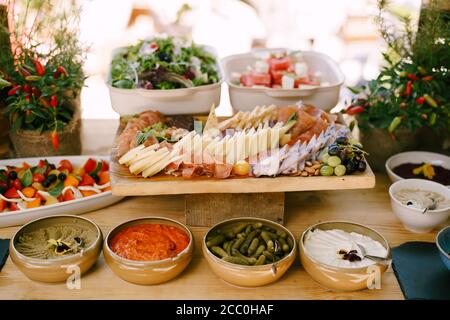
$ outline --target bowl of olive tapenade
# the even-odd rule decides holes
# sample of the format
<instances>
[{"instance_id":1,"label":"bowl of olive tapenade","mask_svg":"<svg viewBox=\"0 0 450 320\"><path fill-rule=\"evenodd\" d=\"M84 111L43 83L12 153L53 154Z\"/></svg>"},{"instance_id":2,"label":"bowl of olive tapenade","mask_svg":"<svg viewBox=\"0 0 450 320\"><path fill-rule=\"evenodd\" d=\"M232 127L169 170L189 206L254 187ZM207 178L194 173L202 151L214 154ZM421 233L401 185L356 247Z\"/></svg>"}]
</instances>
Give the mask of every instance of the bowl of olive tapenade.
<instances>
[{"instance_id":1,"label":"bowl of olive tapenade","mask_svg":"<svg viewBox=\"0 0 450 320\"><path fill-rule=\"evenodd\" d=\"M287 271L294 261L297 249L295 239L291 232L281 225L272 221L258 218L247 217L231 219L221 222L210 229L205 236L202 244L204 257L215 274L230 284L246 287L253 287L266 285L276 281Z\"/></svg>"},{"instance_id":2,"label":"bowl of olive tapenade","mask_svg":"<svg viewBox=\"0 0 450 320\"><path fill-rule=\"evenodd\" d=\"M42 218L30 222L18 230L10 242L10 255L13 262L19 269L23 273L29 278L36 281L47 282L62 282L77 273L82 274L91 268L95 263L100 253L103 241L103 236L101 231L97 225L88 219L77 216L67 215L62 215Z\"/></svg>"},{"instance_id":3,"label":"bowl of olive tapenade","mask_svg":"<svg viewBox=\"0 0 450 320\"><path fill-rule=\"evenodd\" d=\"M385 167L388 175L391 181L394 182L404 179L423 179L439 183L450 188L450 157L443 154L420 151L411 151L407 152L399 153L389 158L386 162Z\"/></svg>"}]
</instances>

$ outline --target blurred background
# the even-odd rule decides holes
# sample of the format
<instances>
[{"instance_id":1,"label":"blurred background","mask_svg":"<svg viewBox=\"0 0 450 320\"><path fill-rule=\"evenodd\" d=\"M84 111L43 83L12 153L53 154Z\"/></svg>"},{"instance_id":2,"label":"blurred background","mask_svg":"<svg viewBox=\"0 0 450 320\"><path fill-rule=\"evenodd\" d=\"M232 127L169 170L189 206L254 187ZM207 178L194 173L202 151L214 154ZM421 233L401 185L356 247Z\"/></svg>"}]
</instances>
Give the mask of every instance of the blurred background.
<instances>
[{"instance_id":1,"label":"blurred background","mask_svg":"<svg viewBox=\"0 0 450 320\"><path fill-rule=\"evenodd\" d=\"M118 116L111 108L106 82L112 49L156 34L179 35L187 37L198 43L213 45L217 50L220 57L244 52L261 47L284 47L303 50L315 50L327 54L338 62L346 78L346 85L354 86L377 76L380 66L383 43L378 34L374 18L377 13L376 0L245 0L130 0L126 1L94 0L78 0L83 8L81 19L81 38L89 47L85 69L89 76L82 94L83 118L117 118ZM418 19L421 0L392 0L393 10L400 14L410 13L414 19ZM230 110L227 89L223 87L219 113L227 114ZM349 94L344 87L341 97L340 107Z\"/></svg>"}]
</instances>

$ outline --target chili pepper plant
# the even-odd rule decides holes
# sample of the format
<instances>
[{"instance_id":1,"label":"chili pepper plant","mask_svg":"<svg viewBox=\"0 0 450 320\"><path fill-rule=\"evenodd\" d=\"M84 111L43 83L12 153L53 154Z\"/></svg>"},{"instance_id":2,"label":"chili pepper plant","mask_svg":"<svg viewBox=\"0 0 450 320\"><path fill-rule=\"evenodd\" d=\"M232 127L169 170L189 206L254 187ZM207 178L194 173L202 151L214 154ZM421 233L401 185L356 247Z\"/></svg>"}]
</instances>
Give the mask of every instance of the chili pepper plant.
<instances>
[{"instance_id":1,"label":"chili pepper plant","mask_svg":"<svg viewBox=\"0 0 450 320\"><path fill-rule=\"evenodd\" d=\"M414 131L419 128L428 127L439 133L449 134L450 122L450 31L449 23L450 13L441 9L442 1L438 0L430 1L426 10L422 9L419 26L414 26L410 17L398 17L403 30L388 24L386 17L389 13L388 1L382 0L378 2L379 14L377 18L382 36L386 42L388 48L383 57L386 64L376 79L372 80L365 86L358 88L350 88L355 94L354 98L344 112L350 115L358 115L358 126L367 128L372 127L385 129L390 133L392 138L396 139L395 133L398 128L404 127Z\"/></svg>"},{"instance_id":2,"label":"chili pepper plant","mask_svg":"<svg viewBox=\"0 0 450 320\"><path fill-rule=\"evenodd\" d=\"M80 8L65 1L21 0L23 1L6 1L9 23L0 20L0 26L9 25L8 31L1 28L0 32L7 32L11 43L11 48L0 49L0 90L7 90L4 112L9 119L11 130L24 130L51 131L53 147L58 150L58 134L71 120L74 114L73 106L66 101L77 98L83 85L85 78L82 68L84 59L85 49L78 40L78 29Z\"/></svg>"}]
</instances>

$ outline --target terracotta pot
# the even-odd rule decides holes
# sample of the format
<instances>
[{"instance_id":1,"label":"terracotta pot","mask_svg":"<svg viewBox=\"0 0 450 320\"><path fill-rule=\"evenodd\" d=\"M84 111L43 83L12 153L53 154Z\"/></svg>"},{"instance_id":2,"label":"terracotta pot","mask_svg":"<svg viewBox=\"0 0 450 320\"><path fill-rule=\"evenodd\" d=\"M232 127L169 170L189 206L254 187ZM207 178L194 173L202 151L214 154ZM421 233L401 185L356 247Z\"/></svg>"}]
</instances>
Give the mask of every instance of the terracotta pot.
<instances>
[{"instance_id":1,"label":"terracotta pot","mask_svg":"<svg viewBox=\"0 0 450 320\"><path fill-rule=\"evenodd\" d=\"M65 155L80 155L82 150L81 139L81 121L80 100L78 95L78 98L70 101L74 112L72 120L65 126L63 130L58 132L59 140L59 147L56 151L52 144L51 131L40 132L31 130L22 130L10 131L9 135L14 149L15 157L41 157Z\"/></svg>"},{"instance_id":2,"label":"terracotta pot","mask_svg":"<svg viewBox=\"0 0 450 320\"><path fill-rule=\"evenodd\" d=\"M360 140L364 147L364 149L370 154L367 158L369 164L374 171L383 172L385 163L388 158L395 154L406 151L417 150L418 144L414 131L404 128L400 128L396 130L396 141L391 137L386 129L360 127Z\"/></svg>"}]
</instances>

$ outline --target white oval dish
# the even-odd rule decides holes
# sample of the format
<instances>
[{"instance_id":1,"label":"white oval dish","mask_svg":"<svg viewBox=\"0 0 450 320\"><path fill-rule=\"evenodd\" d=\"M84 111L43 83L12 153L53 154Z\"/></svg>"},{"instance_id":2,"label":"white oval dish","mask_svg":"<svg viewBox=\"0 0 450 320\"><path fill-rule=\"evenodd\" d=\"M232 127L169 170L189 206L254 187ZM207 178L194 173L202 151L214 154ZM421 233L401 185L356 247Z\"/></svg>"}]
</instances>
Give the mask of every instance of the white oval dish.
<instances>
[{"instance_id":1,"label":"white oval dish","mask_svg":"<svg viewBox=\"0 0 450 320\"><path fill-rule=\"evenodd\" d=\"M321 53L310 51L301 51L302 55L305 61L311 69L322 74L322 82L328 82L328 85L305 89L279 89L258 87L256 88L240 86L232 83L232 73L241 73L246 70L247 66L254 64L260 54L264 52L273 52L282 51L291 52L291 50L283 48L278 48L274 49L269 49L259 50L248 53L229 56L221 60L224 71L226 83L228 84L231 104L236 110L249 111L253 109L256 105L269 105L274 104L279 106L283 106L297 103L300 99L306 104L310 104L327 111L335 107L339 99L340 88L344 82L344 76L336 62L326 55Z\"/></svg>"},{"instance_id":2,"label":"white oval dish","mask_svg":"<svg viewBox=\"0 0 450 320\"><path fill-rule=\"evenodd\" d=\"M426 233L431 231L436 227L445 222L450 216L450 207L444 208L437 210L431 210L424 213L422 210L404 205L398 200L394 196L395 193L403 189L416 189L426 191L430 191L438 193L444 196L448 199L450 199L450 189L438 183L422 179L402 179L392 184L389 189L389 193L391 201L391 206L394 213L401 221L406 229L416 233Z\"/></svg>"},{"instance_id":3,"label":"white oval dish","mask_svg":"<svg viewBox=\"0 0 450 320\"><path fill-rule=\"evenodd\" d=\"M136 114L148 110L153 110L158 111L166 115L207 113L211 109L212 103L217 107L220 103L221 85L223 81L223 73L219 61L216 50L209 46L201 45L204 49L212 54L216 58L219 76L219 80L217 83L195 87L165 90L149 90L141 88L135 89L125 89L112 87L110 83L110 70L106 84L109 90L112 108L122 116L125 115ZM113 51L113 56L118 52L125 48L118 48Z\"/></svg>"},{"instance_id":4,"label":"white oval dish","mask_svg":"<svg viewBox=\"0 0 450 320\"><path fill-rule=\"evenodd\" d=\"M450 170L450 157L442 154L422 151L411 151L409 152L404 152L396 154L392 156L386 161L385 166L386 171L391 181L394 182L404 179L393 172L393 168L401 164L408 163L420 163L425 162L429 163L433 165L438 165Z\"/></svg>"},{"instance_id":5,"label":"white oval dish","mask_svg":"<svg viewBox=\"0 0 450 320\"><path fill-rule=\"evenodd\" d=\"M33 220L49 216L60 215L76 215L100 209L115 203L124 198L119 196L113 196L111 191L107 191L99 194L87 197L40 207L4 213L0 213L0 228L25 224ZM11 165L19 166L25 161L31 165L37 164L40 159L46 159L51 163L59 163L61 160L66 159L76 165L83 165L88 158L98 159L102 160L109 161L109 156L82 155L84 156L68 156L48 157L24 158L0 160L0 166Z\"/></svg>"}]
</instances>

